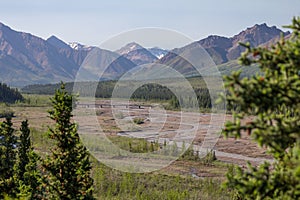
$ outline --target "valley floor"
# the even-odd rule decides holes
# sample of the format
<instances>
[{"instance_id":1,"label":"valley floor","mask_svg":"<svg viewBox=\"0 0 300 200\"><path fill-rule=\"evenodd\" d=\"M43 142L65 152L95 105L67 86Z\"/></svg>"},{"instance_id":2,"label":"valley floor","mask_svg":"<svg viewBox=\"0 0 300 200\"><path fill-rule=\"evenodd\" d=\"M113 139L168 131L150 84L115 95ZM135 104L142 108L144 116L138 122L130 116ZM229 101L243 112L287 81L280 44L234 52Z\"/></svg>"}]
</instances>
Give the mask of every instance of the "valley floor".
<instances>
[{"instance_id":1,"label":"valley floor","mask_svg":"<svg viewBox=\"0 0 300 200\"><path fill-rule=\"evenodd\" d=\"M79 132L84 143L93 155L93 177L95 181L95 195L101 199L230 199L232 193L221 187L221 183L225 180L225 175L228 170L232 170L233 165L245 166L248 161L256 166L265 161L272 161L265 149L259 148L245 133L239 141L233 138L225 139L219 135L223 122L231 119L231 115L223 115L219 114L166 111L156 104L146 105L135 102L126 107L123 103L118 105L97 107L89 106L91 102L81 102L81 106L76 107L74 114L74 119L79 125ZM52 123L47 114L48 106L32 107L15 106L11 108L15 111L16 117L12 120L17 128L22 120L28 119L32 132L33 145L38 152L42 154L49 151L52 142L47 139L46 133L48 128ZM208 159L201 154L209 153L210 146L216 159ZM101 100L96 103L102 105L109 105L109 100ZM103 136L110 141L109 148L103 141ZM183 153L184 149L189 151L193 150L191 154ZM115 151L110 146L115 146L121 150ZM174 145L177 149L174 155ZM105 165L98 161L104 161ZM135 168L131 166L140 166Z\"/></svg>"}]
</instances>

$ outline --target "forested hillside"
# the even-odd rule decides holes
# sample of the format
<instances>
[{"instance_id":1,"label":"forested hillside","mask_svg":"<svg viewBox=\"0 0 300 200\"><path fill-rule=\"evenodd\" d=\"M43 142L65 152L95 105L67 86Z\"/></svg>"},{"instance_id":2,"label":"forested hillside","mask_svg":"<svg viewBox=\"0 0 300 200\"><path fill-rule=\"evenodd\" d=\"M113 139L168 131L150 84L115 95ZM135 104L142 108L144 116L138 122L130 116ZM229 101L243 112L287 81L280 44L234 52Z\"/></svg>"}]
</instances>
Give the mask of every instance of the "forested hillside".
<instances>
[{"instance_id":1,"label":"forested hillside","mask_svg":"<svg viewBox=\"0 0 300 200\"><path fill-rule=\"evenodd\" d=\"M6 85L7 84L0 83L0 102L11 103L15 103L17 101L23 101L24 99L20 92L16 89L13 89Z\"/></svg>"}]
</instances>

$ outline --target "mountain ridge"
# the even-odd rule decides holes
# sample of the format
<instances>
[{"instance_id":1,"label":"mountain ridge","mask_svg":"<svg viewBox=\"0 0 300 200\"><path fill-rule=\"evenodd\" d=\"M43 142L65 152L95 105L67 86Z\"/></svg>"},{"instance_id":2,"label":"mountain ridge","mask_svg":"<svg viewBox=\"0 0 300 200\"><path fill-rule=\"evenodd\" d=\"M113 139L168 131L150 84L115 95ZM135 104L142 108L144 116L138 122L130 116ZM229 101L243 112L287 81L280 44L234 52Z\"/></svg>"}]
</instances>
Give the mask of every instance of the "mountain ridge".
<instances>
[{"instance_id":1,"label":"mountain ridge","mask_svg":"<svg viewBox=\"0 0 300 200\"><path fill-rule=\"evenodd\" d=\"M223 64L239 58L241 54L245 49L240 43L245 43L249 42L251 47L256 47L261 45L274 44L274 42L278 41L281 35L287 38L290 34L290 32L284 32L276 27L274 26L270 27L265 23L261 24L257 24L251 27L249 27L235 35L231 37L227 37L214 35L211 35L205 38L191 43L183 47L174 49L157 62L161 64L170 66L185 75L193 75L191 74L200 75L195 68L200 69L207 64L203 63L200 63L204 66L194 66L182 57L181 55L188 54L188 52L196 48L200 49L204 48L208 54L212 59L216 65ZM203 55L202 59L207 59L207 55Z\"/></svg>"},{"instance_id":2,"label":"mountain ridge","mask_svg":"<svg viewBox=\"0 0 300 200\"><path fill-rule=\"evenodd\" d=\"M202 46L212 55L213 50L216 50L215 54L219 53L219 57L223 60L215 60L216 64L222 64L231 60L237 59L244 50L244 47L240 46L240 43L245 43L249 42L252 47L256 47L265 43L275 38L279 38L282 33L285 36L291 33L289 32L284 32L276 27L274 26L270 27L265 23L261 24L255 24L254 26L246 28L246 29L231 37L220 37L212 41L211 37L206 38L198 41L198 43ZM206 44L209 43L210 45Z\"/></svg>"},{"instance_id":3,"label":"mountain ridge","mask_svg":"<svg viewBox=\"0 0 300 200\"><path fill-rule=\"evenodd\" d=\"M30 33L26 33L14 30L0 22L0 68L2 72L0 75L0 81L5 82L13 86L22 86L30 84L43 83L53 83L63 81L73 81L79 68L85 61L87 57L96 47L88 47L75 42L73 43L66 43L54 35L45 40ZM154 55L155 48L145 48L134 42L128 44L116 51L121 58L117 59L115 53L107 50L104 51L98 50L100 54L98 59L104 60L96 63L101 64L106 63L114 58L118 60L111 63L108 70L108 79L115 79L121 76L127 70L139 65L150 63L158 63L170 66L184 74L193 74L193 70L191 64L181 58L177 57L182 53L185 53L200 45L204 48L216 64L223 64L229 61L237 59L245 49L238 44L241 42L249 42L251 46L255 46L272 44L278 40L281 34L287 38L290 32L284 32L274 26L270 27L264 23L252 26L231 37L227 37L212 35L184 46L168 51L158 48L156 49L158 53ZM96 73L97 69L90 69L89 74ZM99 65L98 68L104 68Z\"/></svg>"},{"instance_id":4,"label":"mountain ridge","mask_svg":"<svg viewBox=\"0 0 300 200\"><path fill-rule=\"evenodd\" d=\"M16 31L1 23L0 26L0 68L2 72L0 75L0 81L16 87L21 87L30 84L34 84L53 83L63 81L65 82L74 80L78 70L89 53L94 48L76 50L71 48L64 42L55 36L52 36L46 40L28 33ZM111 74L114 74L116 78L120 76L120 70L117 68L123 67L128 70L136 65L124 58L117 60L106 67L110 68ZM109 57L113 57L114 53L107 50L105 56ZM90 71L88 76L92 76L94 72ZM107 59L102 56L101 59Z\"/></svg>"}]
</instances>

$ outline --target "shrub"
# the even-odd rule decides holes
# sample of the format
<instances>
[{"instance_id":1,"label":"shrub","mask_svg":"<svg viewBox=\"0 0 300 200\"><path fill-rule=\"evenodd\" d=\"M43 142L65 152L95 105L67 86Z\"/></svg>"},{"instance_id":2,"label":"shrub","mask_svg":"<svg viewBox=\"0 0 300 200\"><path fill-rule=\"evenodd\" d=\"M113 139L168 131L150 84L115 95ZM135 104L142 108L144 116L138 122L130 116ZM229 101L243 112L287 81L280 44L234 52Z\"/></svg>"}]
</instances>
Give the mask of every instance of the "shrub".
<instances>
[{"instance_id":1,"label":"shrub","mask_svg":"<svg viewBox=\"0 0 300 200\"><path fill-rule=\"evenodd\" d=\"M133 121L135 124L143 124L144 123L144 119L142 118L134 118Z\"/></svg>"}]
</instances>

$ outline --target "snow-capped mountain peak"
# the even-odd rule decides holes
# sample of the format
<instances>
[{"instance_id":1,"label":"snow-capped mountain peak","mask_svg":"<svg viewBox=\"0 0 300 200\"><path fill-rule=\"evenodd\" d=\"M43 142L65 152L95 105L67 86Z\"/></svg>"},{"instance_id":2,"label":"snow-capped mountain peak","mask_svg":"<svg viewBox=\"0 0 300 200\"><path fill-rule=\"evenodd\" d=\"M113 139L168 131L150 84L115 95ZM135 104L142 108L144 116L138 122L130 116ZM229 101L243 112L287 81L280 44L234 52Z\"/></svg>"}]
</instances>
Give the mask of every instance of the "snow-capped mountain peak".
<instances>
[{"instance_id":1,"label":"snow-capped mountain peak","mask_svg":"<svg viewBox=\"0 0 300 200\"><path fill-rule=\"evenodd\" d=\"M69 45L72 49L79 50L90 50L92 47L85 45L83 45L77 42L70 42Z\"/></svg>"},{"instance_id":2,"label":"snow-capped mountain peak","mask_svg":"<svg viewBox=\"0 0 300 200\"><path fill-rule=\"evenodd\" d=\"M164 49L162 49L158 47L155 47L147 49L149 52L159 59L160 59L166 55L169 51Z\"/></svg>"}]
</instances>

